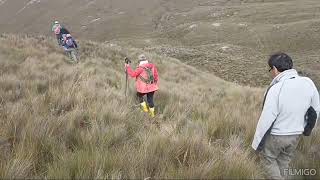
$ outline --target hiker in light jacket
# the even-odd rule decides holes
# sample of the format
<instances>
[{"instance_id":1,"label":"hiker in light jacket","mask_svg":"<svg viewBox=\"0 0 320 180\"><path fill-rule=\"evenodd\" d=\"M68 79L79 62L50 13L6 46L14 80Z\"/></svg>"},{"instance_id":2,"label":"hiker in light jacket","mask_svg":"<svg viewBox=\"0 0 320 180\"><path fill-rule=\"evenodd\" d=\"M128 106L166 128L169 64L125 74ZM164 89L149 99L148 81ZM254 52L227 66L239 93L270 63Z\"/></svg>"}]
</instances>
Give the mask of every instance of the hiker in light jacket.
<instances>
[{"instance_id":1,"label":"hiker in light jacket","mask_svg":"<svg viewBox=\"0 0 320 180\"><path fill-rule=\"evenodd\" d=\"M135 71L131 69L130 65L126 63L125 67L127 72L131 77L136 78L136 84L137 96L139 100L141 107L144 112L149 112L149 113L151 117L155 117L154 100L153 101L154 93L159 89L158 86L159 80L158 71L155 65L149 62L146 56L142 54L139 57L139 65L137 69ZM147 95L147 103L144 101L143 96Z\"/></svg>"},{"instance_id":2,"label":"hiker in light jacket","mask_svg":"<svg viewBox=\"0 0 320 180\"><path fill-rule=\"evenodd\" d=\"M284 179L288 174L289 163L293 157L301 135L304 131L304 128L306 123L304 117L309 107L312 106L319 117L320 106L319 101L319 94L315 85L311 79L299 76L296 70L292 69L293 65L292 59L286 54L282 53L278 53L271 56L268 62L273 79L270 86L265 95L265 99L262 112L257 126L252 145L253 149L256 150L261 151L262 157L262 163L269 177L267 178L278 179Z\"/></svg>"},{"instance_id":3,"label":"hiker in light jacket","mask_svg":"<svg viewBox=\"0 0 320 180\"><path fill-rule=\"evenodd\" d=\"M52 33L53 31L55 35L58 43L60 45L62 45L63 41L62 39L63 35L70 34L70 32L63 26L57 21L55 21L52 27Z\"/></svg>"}]
</instances>

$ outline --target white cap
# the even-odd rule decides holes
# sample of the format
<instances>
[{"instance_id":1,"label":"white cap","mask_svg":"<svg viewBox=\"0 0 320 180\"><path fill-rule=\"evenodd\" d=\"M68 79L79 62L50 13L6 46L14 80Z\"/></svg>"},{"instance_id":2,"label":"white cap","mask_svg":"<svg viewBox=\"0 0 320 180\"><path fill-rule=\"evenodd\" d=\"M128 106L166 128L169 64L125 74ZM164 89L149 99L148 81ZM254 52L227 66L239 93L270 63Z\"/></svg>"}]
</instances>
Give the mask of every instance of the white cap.
<instances>
[{"instance_id":1,"label":"white cap","mask_svg":"<svg viewBox=\"0 0 320 180\"><path fill-rule=\"evenodd\" d=\"M138 59L140 60L138 61L146 61L147 59L145 55L144 54L140 54L142 55L139 55Z\"/></svg>"},{"instance_id":2,"label":"white cap","mask_svg":"<svg viewBox=\"0 0 320 180\"><path fill-rule=\"evenodd\" d=\"M59 24L59 22L57 21L55 21L54 24Z\"/></svg>"}]
</instances>

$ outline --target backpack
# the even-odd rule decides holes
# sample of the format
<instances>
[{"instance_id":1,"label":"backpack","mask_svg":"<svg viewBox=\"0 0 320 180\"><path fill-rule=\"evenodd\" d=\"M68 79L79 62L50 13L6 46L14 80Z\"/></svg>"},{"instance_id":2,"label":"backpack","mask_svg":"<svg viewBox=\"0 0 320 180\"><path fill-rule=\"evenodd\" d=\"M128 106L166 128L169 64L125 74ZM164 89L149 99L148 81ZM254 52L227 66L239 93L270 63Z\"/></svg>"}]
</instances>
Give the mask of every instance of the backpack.
<instances>
[{"instance_id":1,"label":"backpack","mask_svg":"<svg viewBox=\"0 0 320 180\"><path fill-rule=\"evenodd\" d=\"M316 123L317 118L317 114L313 107L311 106L310 106L305 115L305 120L307 124L306 125L304 129L303 135L306 136L310 136L311 133Z\"/></svg>"},{"instance_id":2,"label":"backpack","mask_svg":"<svg viewBox=\"0 0 320 180\"><path fill-rule=\"evenodd\" d=\"M141 76L140 77L141 80L147 84L153 84L155 82L154 75L152 69L153 68L146 67L142 67L147 73L147 79L146 79Z\"/></svg>"},{"instance_id":3,"label":"backpack","mask_svg":"<svg viewBox=\"0 0 320 180\"><path fill-rule=\"evenodd\" d=\"M74 43L72 38L68 38L67 40L66 38L66 45L69 47L74 47Z\"/></svg>"}]
</instances>

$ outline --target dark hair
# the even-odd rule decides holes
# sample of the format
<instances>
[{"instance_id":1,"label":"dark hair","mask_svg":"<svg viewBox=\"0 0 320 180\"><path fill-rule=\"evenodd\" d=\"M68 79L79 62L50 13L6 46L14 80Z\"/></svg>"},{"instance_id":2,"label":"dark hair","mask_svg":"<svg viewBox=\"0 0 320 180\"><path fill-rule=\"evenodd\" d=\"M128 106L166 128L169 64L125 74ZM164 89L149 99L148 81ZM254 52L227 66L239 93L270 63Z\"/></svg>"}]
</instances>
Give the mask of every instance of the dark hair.
<instances>
[{"instance_id":1,"label":"dark hair","mask_svg":"<svg viewBox=\"0 0 320 180\"><path fill-rule=\"evenodd\" d=\"M276 67L279 72L282 72L286 70L292 69L293 65L293 61L292 61L291 57L284 53L277 53L272 55L271 55L268 61L268 64L270 68Z\"/></svg>"}]
</instances>

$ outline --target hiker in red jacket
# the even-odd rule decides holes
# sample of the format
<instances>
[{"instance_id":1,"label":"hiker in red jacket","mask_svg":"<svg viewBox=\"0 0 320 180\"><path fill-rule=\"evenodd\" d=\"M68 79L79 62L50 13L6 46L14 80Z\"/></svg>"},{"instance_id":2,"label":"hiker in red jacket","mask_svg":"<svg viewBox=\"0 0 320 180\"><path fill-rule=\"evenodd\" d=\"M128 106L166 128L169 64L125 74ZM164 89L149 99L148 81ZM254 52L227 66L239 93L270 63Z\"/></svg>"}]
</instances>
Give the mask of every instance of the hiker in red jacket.
<instances>
[{"instance_id":1,"label":"hiker in red jacket","mask_svg":"<svg viewBox=\"0 0 320 180\"><path fill-rule=\"evenodd\" d=\"M135 71L131 69L130 65L129 64L125 64L125 69L126 67L127 72L132 78L136 78L136 84L137 96L141 105L143 111L145 112L149 112L150 116L153 117L155 116L154 102L153 100L154 92L158 90L158 86L159 78L157 69L155 65L149 62L145 55L141 54L139 57L139 65L137 69ZM147 95L147 103L144 101L143 96Z\"/></svg>"}]
</instances>

